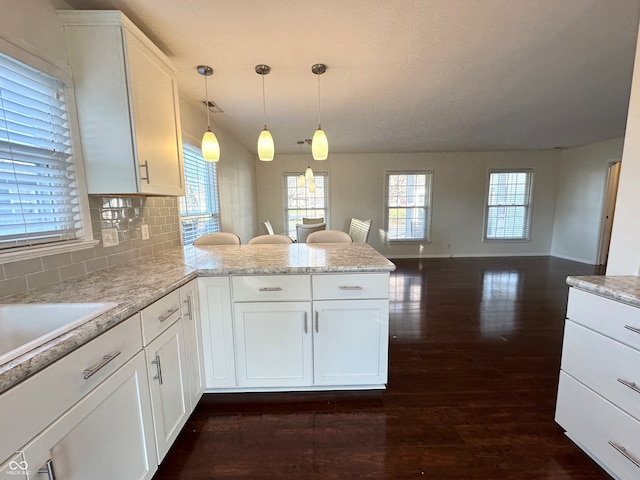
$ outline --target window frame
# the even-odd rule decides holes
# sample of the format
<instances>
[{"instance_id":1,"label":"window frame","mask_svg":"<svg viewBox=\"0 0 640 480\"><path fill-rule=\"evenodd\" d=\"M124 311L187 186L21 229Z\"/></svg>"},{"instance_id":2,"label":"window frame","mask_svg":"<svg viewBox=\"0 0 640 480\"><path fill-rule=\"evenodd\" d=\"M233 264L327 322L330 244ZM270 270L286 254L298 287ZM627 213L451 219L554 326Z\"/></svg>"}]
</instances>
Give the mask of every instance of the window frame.
<instances>
[{"instance_id":1,"label":"window frame","mask_svg":"<svg viewBox=\"0 0 640 480\"><path fill-rule=\"evenodd\" d=\"M283 218L284 234L289 236L293 239L297 241L297 233L294 226L293 230L289 229L289 216L288 212L291 210L303 210L298 208L294 209L289 207L288 197L289 199L288 180L289 177L294 177L295 179L302 174L303 176L305 172L283 172L282 177L283 207ZM330 209L329 201L330 203L330 176L328 171L314 171L314 178L321 176L324 178L324 214L323 216L325 225L330 225L330 220L329 216ZM304 189L307 189L306 180ZM296 223L302 223L301 219Z\"/></svg>"},{"instance_id":2,"label":"window frame","mask_svg":"<svg viewBox=\"0 0 640 480\"><path fill-rule=\"evenodd\" d=\"M423 169L419 170L393 170L385 171L384 202L384 222L387 243L400 244L413 244L417 243L426 244L431 244L431 238L432 217L433 207L433 194L434 172L432 169ZM390 216L389 193L389 183L391 175L402 175L406 176L413 175L425 175L425 189L427 190L424 196L424 205L410 208L425 208L425 225L423 237L401 238L390 238L389 234L390 224Z\"/></svg>"},{"instance_id":3,"label":"window frame","mask_svg":"<svg viewBox=\"0 0 640 480\"><path fill-rule=\"evenodd\" d=\"M183 156L183 170L185 190L185 195L179 197L179 214L180 234L182 245L189 245L193 243L185 243L183 221L184 217L192 217L206 216L210 215L214 224L213 232L221 232L221 217L219 181L216 162L209 162L205 161L201 154L201 150L197 140L183 132L182 137L182 145L181 145ZM183 215L183 202L186 202L185 198L187 194L188 185L186 172L187 160L184 153L185 145L197 151L200 156L199 158L206 166L214 169L213 176L215 180L215 185L210 185L210 194L213 198L213 211L200 214ZM217 212L214 211L217 204Z\"/></svg>"},{"instance_id":4,"label":"window frame","mask_svg":"<svg viewBox=\"0 0 640 480\"><path fill-rule=\"evenodd\" d=\"M531 241L532 233L532 224L534 197L535 177L535 170L532 168L498 168L494 169L489 169L487 175L484 214L482 239L483 243L525 243ZM489 219L490 209L495 206L489 204L489 198L491 190L491 175L500 173L523 173L527 174L527 191L528 203L524 204L504 205L507 206L525 206L527 216L525 230L525 236L521 237L488 237Z\"/></svg>"},{"instance_id":5,"label":"window frame","mask_svg":"<svg viewBox=\"0 0 640 480\"><path fill-rule=\"evenodd\" d=\"M93 238L92 222L90 216L88 192L86 186L84 166L75 98L70 69L67 65L59 65L41 57L37 54L17 46L3 39L0 39L0 53L14 60L54 78L63 84L67 110L67 119L69 123L69 136L72 153L71 157L75 174L79 220L80 226L75 239L52 243L45 243L13 247L0 250L0 264L42 257L55 254L64 253L91 248L97 245L100 241Z\"/></svg>"}]
</instances>

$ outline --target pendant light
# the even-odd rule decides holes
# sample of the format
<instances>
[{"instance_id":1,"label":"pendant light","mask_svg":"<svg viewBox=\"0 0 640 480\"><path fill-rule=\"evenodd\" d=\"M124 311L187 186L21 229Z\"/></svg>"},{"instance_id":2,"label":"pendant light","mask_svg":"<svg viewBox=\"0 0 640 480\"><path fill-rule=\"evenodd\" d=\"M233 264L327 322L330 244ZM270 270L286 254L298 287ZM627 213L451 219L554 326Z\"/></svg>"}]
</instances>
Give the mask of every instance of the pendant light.
<instances>
[{"instance_id":1,"label":"pendant light","mask_svg":"<svg viewBox=\"0 0 640 480\"><path fill-rule=\"evenodd\" d=\"M201 144L202 154L205 161L214 162L218 162L220 157L220 147L216 135L211 131L209 113L209 103L207 85L207 77L212 75L213 71L210 66L200 65L197 68L198 73L204 76L205 80L205 102L207 114L207 130L203 135Z\"/></svg>"},{"instance_id":2,"label":"pendant light","mask_svg":"<svg viewBox=\"0 0 640 480\"><path fill-rule=\"evenodd\" d=\"M305 186L305 176L304 174L300 174L297 178L297 188L304 188ZM299 150L301 155L302 151L301 153L302 145L306 142L303 140L298 140L297 143L299 146Z\"/></svg>"},{"instance_id":3,"label":"pendant light","mask_svg":"<svg viewBox=\"0 0 640 480\"><path fill-rule=\"evenodd\" d=\"M275 148L273 138L266 125L266 104L265 99L264 76L270 73L270 68L268 65L260 64L255 67L255 72L262 76L262 87L263 105L264 127L259 136L257 146L258 156L261 161L272 161L274 157L274 152Z\"/></svg>"},{"instance_id":4,"label":"pendant light","mask_svg":"<svg viewBox=\"0 0 640 480\"><path fill-rule=\"evenodd\" d=\"M314 64L311 68L312 73L316 74L318 81L318 128L313 135L312 144L312 155L315 160L325 160L328 156L328 141L325 133L322 129L320 119L320 75L325 73L327 68L325 64Z\"/></svg>"}]
</instances>

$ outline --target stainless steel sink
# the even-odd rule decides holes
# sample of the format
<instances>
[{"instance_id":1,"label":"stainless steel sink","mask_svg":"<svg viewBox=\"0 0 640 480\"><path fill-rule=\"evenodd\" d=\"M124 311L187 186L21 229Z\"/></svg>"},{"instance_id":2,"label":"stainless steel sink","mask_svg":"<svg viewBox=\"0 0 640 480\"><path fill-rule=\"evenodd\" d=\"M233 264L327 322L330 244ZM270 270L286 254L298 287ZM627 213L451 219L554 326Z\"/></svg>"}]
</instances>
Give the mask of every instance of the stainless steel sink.
<instances>
[{"instance_id":1,"label":"stainless steel sink","mask_svg":"<svg viewBox=\"0 0 640 480\"><path fill-rule=\"evenodd\" d=\"M32 304L0 304L0 365L5 363L63 334L116 306L116 303L105 302L103 303L62 303Z\"/></svg>"}]
</instances>

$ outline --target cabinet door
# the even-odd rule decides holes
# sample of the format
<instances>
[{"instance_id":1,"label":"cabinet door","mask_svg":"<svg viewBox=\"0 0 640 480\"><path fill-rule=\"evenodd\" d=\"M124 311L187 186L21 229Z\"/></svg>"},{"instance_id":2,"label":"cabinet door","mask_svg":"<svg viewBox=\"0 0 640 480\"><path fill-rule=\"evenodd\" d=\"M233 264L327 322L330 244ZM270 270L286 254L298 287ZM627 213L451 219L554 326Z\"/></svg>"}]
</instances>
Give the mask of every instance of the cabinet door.
<instances>
[{"instance_id":1,"label":"cabinet door","mask_svg":"<svg viewBox=\"0 0 640 480\"><path fill-rule=\"evenodd\" d=\"M264 303L234 303L234 322L238 385L244 387L281 387L311 385L313 377L311 315L309 302L268 302Z\"/></svg>"},{"instance_id":2,"label":"cabinet door","mask_svg":"<svg viewBox=\"0 0 640 480\"><path fill-rule=\"evenodd\" d=\"M233 387L237 385L236 379L231 300L229 277L198 277L198 284L202 330L203 351L205 374L205 385L207 389L212 389Z\"/></svg>"},{"instance_id":3,"label":"cabinet door","mask_svg":"<svg viewBox=\"0 0 640 480\"><path fill-rule=\"evenodd\" d=\"M55 478L69 480L130 480L151 479L158 466L154 443L148 383L144 355L140 352L124 366L106 380L25 447L24 453L31 479L50 479L47 473L37 473L45 469L48 462L55 473Z\"/></svg>"},{"instance_id":4,"label":"cabinet door","mask_svg":"<svg viewBox=\"0 0 640 480\"><path fill-rule=\"evenodd\" d=\"M140 180L140 189L142 193L157 194L184 195L181 138L177 103L177 88L171 71L141 42L127 31L126 36L129 82L131 95L133 122L135 133L134 139L141 173Z\"/></svg>"},{"instance_id":5,"label":"cabinet door","mask_svg":"<svg viewBox=\"0 0 640 480\"><path fill-rule=\"evenodd\" d=\"M185 361L182 320L179 320L145 348L153 414L158 460L161 462L188 417L187 380Z\"/></svg>"},{"instance_id":6,"label":"cabinet door","mask_svg":"<svg viewBox=\"0 0 640 480\"><path fill-rule=\"evenodd\" d=\"M182 312L185 349L185 355L188 385L188 396L190 404L190 412L194 409L201 397L204 391L204 369L202 347L202 339L201 322L199 310L198 291L197 281L195 280L180 288L180 295L182 302Z\"/></svg>"},{"instance_id":7,"label":"cabinet door","mask_svg":"<svg viewBox=\"0 0 640 480\"><path fill-rule=\"evenodd\" d=\"M387 382L388 360L388 300L337 300L335 301L317 301L313 303L314 311L314 385L383 385Z\"/></svg>"}]
</instances>

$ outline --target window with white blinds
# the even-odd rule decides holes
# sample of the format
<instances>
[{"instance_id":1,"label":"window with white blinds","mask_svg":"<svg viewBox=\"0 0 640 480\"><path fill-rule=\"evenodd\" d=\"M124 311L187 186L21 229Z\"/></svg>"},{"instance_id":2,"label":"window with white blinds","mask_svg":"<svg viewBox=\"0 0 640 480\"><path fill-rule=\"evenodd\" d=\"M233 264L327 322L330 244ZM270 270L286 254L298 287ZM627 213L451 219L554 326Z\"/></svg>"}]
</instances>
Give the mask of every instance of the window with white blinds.
<instances>
[{"instance_id":1,"label":"window with white blinds","mask_svg":"<svg viewBox=\"0 0 640 480\"><path fill-rule=\"evenodd\" d=\"M82 220L73 160L64 84L58 80L10 58L0 54L0 225L0 250L49 243L60 243L78 238L82 235Z\"/></svg>"},{"instance_id":2,"label":"window with white blinds","mask_svg":"<svg viewBox=\"0 0 640 480\"><path fill-rule=\"evenodd\" d=\"M386 177L387 182L386 195L386 227L388 241L430 241L432 171L414 171L412 172L387 172Z\"/></svg>"},{"instance_id":3,"label":"window with white blinds","mask_svg":"<svg viewBox=\"0 0 640 480\"><path fill-rule=\"evenodd\" d=\"M205 161L199 148L187 143L183 143L185 190L185 196L180 198L183 245L191 245L195 239L201 235L220 231L220 215L216 163Z\"/></svg>"},{"instance_id":4,"label":"window with white blinds","mask_svg":"<svg viewBox=\"0 0 640 480\"><path fill-rule=\"evenodd\" d=\"M485 240L528 240L530 236L533 170L520 170L518 171L490 171L489 178L485 225Z\"/></svg>"}]
</instances>

